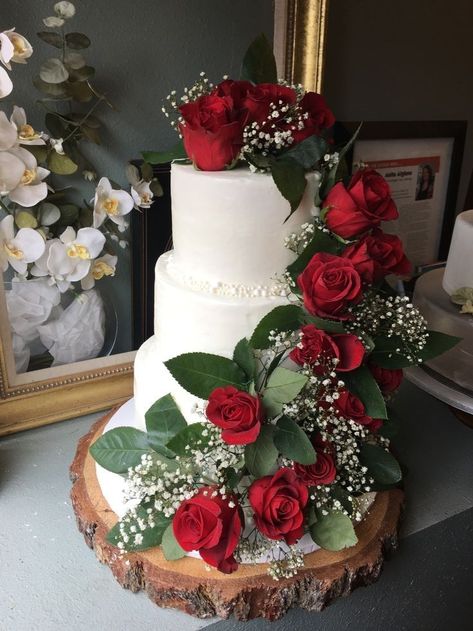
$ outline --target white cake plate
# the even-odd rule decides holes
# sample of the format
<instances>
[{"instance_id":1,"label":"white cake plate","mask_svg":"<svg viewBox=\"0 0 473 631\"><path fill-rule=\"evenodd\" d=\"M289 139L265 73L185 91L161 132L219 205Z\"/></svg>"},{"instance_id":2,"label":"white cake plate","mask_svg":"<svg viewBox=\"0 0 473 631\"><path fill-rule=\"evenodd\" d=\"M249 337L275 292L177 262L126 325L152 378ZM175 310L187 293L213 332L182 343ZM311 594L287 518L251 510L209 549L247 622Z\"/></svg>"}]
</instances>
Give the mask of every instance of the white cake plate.
<instances>
[{"instance_id":1,"label":"white cake plate","mask_svg":"<svg viewBox=\"0 0 473 631\"><path fill-rule=\"evenodd\" d=\"M441 401L456 409L467 414L473 415L473 393L459 386L452 381L426 366L421 367L412 367L404 370L405 377L412 383Z\"/></svg>"}]
</instances>

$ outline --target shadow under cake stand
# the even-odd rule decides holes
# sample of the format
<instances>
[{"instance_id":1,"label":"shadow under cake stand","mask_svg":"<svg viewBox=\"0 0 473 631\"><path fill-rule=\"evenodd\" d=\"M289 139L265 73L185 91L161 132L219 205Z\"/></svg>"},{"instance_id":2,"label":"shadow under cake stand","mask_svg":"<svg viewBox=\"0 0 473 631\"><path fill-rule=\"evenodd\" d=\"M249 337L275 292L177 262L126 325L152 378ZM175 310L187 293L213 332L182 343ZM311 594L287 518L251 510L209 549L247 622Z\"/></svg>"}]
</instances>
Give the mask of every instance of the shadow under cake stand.
<instances>
[{"instance_id":1,"label":"shadow under cake stand","mask_svg":"<svg viewBox=\"0 0 473 631\"><path fill-rule=\"evenodd\" d=\"M109 566L115 578L121 586L134 592L145 590L150 599L159 606L175 608L201 618L216 616L227 618L232 615L241 621L259 617L278 619L295 606L318 612L338 597L346 595L357 587L367 585L377 580L381 572L385 556L398 547L398 530L404 494L398 489L378 493L364 520L356 526L358 541L357 546L338 552L331 552L320 549L305 556L305 565L294 578L275 581L267 574L267 564L241 565L232 575L225 575L212 568L208 569L200 559L188 557L175 561L167 561L159 548L137 553L122 553L106 541L106 534L118 519L102 493L96 472L96 464L89 453L89 447L101 434L117 410L116 408L96 422L87 434L80 439L75 457L70 468L72 484L71 499L78 526L88 546L94 550L98 559Z\"/></svg>"}]
</instances>

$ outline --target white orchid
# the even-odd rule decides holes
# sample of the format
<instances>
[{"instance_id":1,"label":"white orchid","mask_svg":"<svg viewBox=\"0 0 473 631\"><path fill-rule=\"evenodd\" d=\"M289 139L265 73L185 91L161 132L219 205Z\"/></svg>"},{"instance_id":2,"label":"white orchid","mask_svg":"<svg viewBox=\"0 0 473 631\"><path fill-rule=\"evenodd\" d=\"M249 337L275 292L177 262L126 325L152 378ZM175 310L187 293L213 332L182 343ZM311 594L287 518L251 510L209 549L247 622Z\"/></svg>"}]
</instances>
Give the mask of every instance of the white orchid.
<instances>
[{"instance_id":1,"label":"white orchid","mask_svg":"<svg viewBox=\"0 0 473 631\"><path fill-rule=\"evenodd\" d=\"M123 216L127 214L134 208L134 202L132 197L126 191L113 189L109 181L106 177L102 177L99 182L96 189L95 197L93 201L94 205L93 224L94 228L100 227L108 216L109 218L120 227L125 227L126 223Z\"/></svg>"},{"instance_id":2,"label":"white orchid","mask_svg":"<svg viewBox=\"0 0 473 631\"><path fill-rule=\"evenodd\" d=\"M151 206L153 199L153 194L150 188L150 183L140 178L139 170L133 164L127 164L126 171L127 178L131 186L131 194L135 204L135 208L148 208Z\"/></svg>"},{"instance_id":3,"label":"white orchid","mask_svg":"<svg viewBox=\"0 0 473 631\"><path fill-rule=\"evenodd\" d=\"M15 52L13 43L9 37L8 38L7 32L2 32L0 35L0 62L10 70L11 70L11 66L10 62L13 57Z\"/></svg>"},{"instance_id":4,"label":"white orchid","mask_svg":"<svg viewBox=\"0 0 473 631\"><path fill-rule=\"evenodd\" d=\"M82 290L88 290L94 287L96 281L100 280L105 276L114 276L115 274L118 257L110 254L105 254L105 255L93 261L87 275L81 281Z\"/></svg>"},{"instance_id":5,"label":"white orchid","mask_svg":"<svg viewBox=\"0 0 473 631\"><path fill-rule=\"evenodd\" d=\"M28 125L26 114L24 109L15 105L10 119L11 124L16 129L17 139L20 144L31 145L46 145L45 141L42 137L42 133L36 131L29 123ZM1 128L0 130L0 144L1 142Z\"/></svg>"},{"instance_id":6,"label":"white orchid","mask_svg":"<svg viewBox=\"0 0 473 631\"><path fill-rule=\"evenodd\" d=\"M3 111L0 111L0 151L8 150L14 147L17 143L18 138L16 126L9 121L6 115Z\"/></svg>"},{"instance_id":7,"label":"white orchid","mask_svg":"<svg viewBox=\"0 0 473 631\"><path fill-rule=\"evenodd\" d=\"M15 27L0 34L1 48L1 60L7 68L11 69L9 62L11 61L22 64L27 64L26 59L32 56L33 48L26 38L15 31ZM7 38L10 44L9 46L6 42Z\"/></svg>"},{"instance_id":8,"label":"white orchid","mask_svg":"<svg viewBox=\"0 0 473 631\"><path fill-rule=\"evenodd\" d=\"M0 99L6 97L12 92L13 88L13 84L8 74L4 68L0 67Z\"/></svg>"},{"instance_id":9,"label":"white orchid","mask_svg":"<svg viewBox=\"0 0 473 631\"><path fill-rule=\"evenodd\" d=\"M25 171L25 165L23 161L8 151L0 151L0 195L7 195L10 191L15 189L20 183Z\"/></svg>"},{"instance_id":10,"label":"white orchid","mask_svg":"<svg viewBox=\"0 0 473 631\"><path fill-rule=\"evenodd\" d=\"M63 145L64 139L62 138L55 139L50 137L49 142L52 148L60 155L65 155L64 148L63 150Z\"/></svg>"},{"instance_id":11,"label":"white orchid","mask_svg":"<svg viewBox=\"0 0 473 631\"><path fill-rule=\"evenodd\" d=\"M26 274L28 264L36 261L43 255L45 248L45 243L43 238L38 232L31 228L21 228L15 235L14 220L13 215L7 215L0 223L0 268L4 273L10 264L15 271L22 275Z\"/></svg>"},{"instance_id":12,"label":"white orchid","mask_svg":"<svg viewBox=\"0 0 473 631\"><path fill-rule=\"evenodd\" d=\"M42 167L38 166L36 159L29 151L20 147L15 147L0 155L1 156L11 156L20 160L23 165L23 173L18 184L7 191L10 200L24 207L30 207L34 206L47 197L48 191L47 184L41 180L49 175L50 171ZM8 162L0 165L0 186L3 181L7 181L7 177L13 178L13 169L16 174L17 165L16 160L10 168ZM2 179L2 165L3 167L4 176Z\"/></svg>"}]
</instances>

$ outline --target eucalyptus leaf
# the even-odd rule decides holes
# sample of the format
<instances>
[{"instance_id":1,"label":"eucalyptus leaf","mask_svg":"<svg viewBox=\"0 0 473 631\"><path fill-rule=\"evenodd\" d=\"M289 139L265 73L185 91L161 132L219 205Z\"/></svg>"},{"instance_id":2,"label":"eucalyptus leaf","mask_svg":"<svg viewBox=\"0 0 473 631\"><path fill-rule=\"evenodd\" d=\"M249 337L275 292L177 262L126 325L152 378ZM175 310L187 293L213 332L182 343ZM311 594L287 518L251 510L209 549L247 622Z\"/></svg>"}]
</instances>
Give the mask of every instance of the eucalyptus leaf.
<instances>
[{"instance_id":1,"label":"eucalyptus leaf","mask_svg":"<svg viewBox=\"0 0 473 631\"><path fill-rule=\"evenodd\" d=\"M259 434L255 442L246 445L245 450L245 465L251 475L257 478L263 477L271 473L276 464L278 455L278 451L274 443L273 438L274 428L270 425L263 425Z\"/></svg>"},{"instance_id":2,"label":"eucalyptus leaf","mask_svg":"<svg viewBox=\"0 0 473 631\"><path fill-rule=\"evenodd\" d=\"M84 67L86 65L86 61L83 56L79 53L75 52L67 52L64 58L64 63L66 67L73 70L77 70Z\"/></svg>"},{"instance_id":3,"label":"eucalyptus leaf","mask_svg":"<svg viewBox=\"0 0 473 631\"><path fill-rule=\"evenodd\" d=\"M77 50L84 49L90 46L90 40L85 34L77 32L66 33L65 39L66 37L66 42L69 48Z\"/></svg>"},{"instance_id":4,"label":"eucalyptus leaf","mask_svg":"<svg viewBox=\"0 0 473 631\"><path fill-rule=\"evenodd\" d=\"M188 158L184 147L183 141L181 139L174 147L167 151L162 152L152 151L143 151L142 154L144 160L149 163L153 165L166 163L181 159Z\"/></svg>"},{"instance_id":5,"label":"eucalyptus leaf","mask_svg":"<svg viewBox=\"0 0 473 631\"><path fill-rule=\"evenodd\" d=\"M267 411L270 416L276 416L282 412L283 405L293 400L300 392L306 384L308 380L307 376L297 372L278 366L272 373L267 382L263 395L263 403Z\"/></svg>"},{"instance_id":6,"label":"eucalyptus leaf","mask_svg":"<svg viewBox=\"0 0 473 631\"><path fill-rule=\"evenodd\" d=\"M150 183L150 189L154 197L162 197L164 193L163 189L158 179L154 178Z\"/></svg>"},{"instance_id":7,"label":"eucalyptus leaf","mask_svg":"<svg viewBox=\"0 0 473 631\"><path fill-rule=\"evenodd\" d=\"M394 485L401 481L402 477L402 472L399 464L392 454L380 446L371 444L363 444L360 449L360 460L362 464L368 468L369 474L373 477L375 481L383 485Z\"/></svg>"},{"instance_id":8,"label":"eucalyptus leaf","mask_svg":"<svg viewBox=\"0 0 473 631\"><path fill-rule=\"evenodd\" d=\"M186 390L195 396L204 399L208 399L209 395L215 388L229 386L233 386L240 390L247 390L248 380L243 370L234 361L224 357L205 353L186 353L171 359L164 363L178 383Z\"/></svg>"},{"instance_id":9,"label":"eucalyptus leaf","mask_svg":"<svg viewBox=\"0 0 473 631\"><path fill-rule=\"evenodd\" d=\"M60 204L59 207L61 212L61 216L59 221L59 225L63 226L67 226L72 225L78 220L79 216L79 208L74 204Z\"/></svg>"},{"instance_id":10,"label":"eucalyptus leaf","mask_svg":"<svg viewBox=\"0 0 473 631\"><path fill-rule=\"evenodd\" d=\"M370 370L365 366L360 366L358 369L343 373L343 379L349 391L360 399L364 405L367 415L377 419L387 419L387 414L385 401L380 389Z\"/></svg>"},{"instance_id":11,"label":"eucalyptus leaf","mask_svg":"<svg viewBox=\"0 0 473 631\"><path fill-rule=\"evenodd\" d=\"M95 73L95 70L92 66L85 65L81 67L76 69L70 69L69 75L72 82L81 82L86 81L92 77Z\"/></svg>"},{"instance_id":12,"label":"eucalyptus leaf","mask_svg":"<svg viewBox=\"0 0 473 631\"><path fill-rule=\"evenodd\" d=\"M110 430L101 436L93 443L89 449L90 453L96 462L104 468L115 473L122 474L126 473L130 467L134 467L140 464L142 455L151 453L148 443L146 433L135 428L131 427L119 427Z\"/></svg>"},{"instance_id":13,"label":"eucalyptus leaf","mask_svg":"<svg viewBox=\"0 0 473 631\"><path fill-rule=\"evenodd\" d=\"M40 145L28 145L28 150L36 159L38 163L44 163L46 160L48 152L46 146Z\"/></svg>"},{"instance_id":14,"label":"eucalyptus leaf","mask_svg":"<svg viewBox=\"0 0 473 631\"><path fill-rule=\"evenodd\" d=\"M50 58L44 62L41 66L40 71L40 76L41 80L47 83L54 84L58 84L62 83L68 79L69 74L66 68L60 59L56 58Z\"/></svg>"},{"instance_id":15,"label":"eucalyptus leaf","mask_svg":"<svg viewBox=\"0 0 473 631\"><path fill-rule=\"evenodd\" d=\"M63 40L61 36L57 33L53 32L46 32L42 31L37 33L37 35L40 39L48 44L53 46L61 50L63 45Z\"/></svg>"},{"instance_id":16,"label":"eucalyptus leaf","mask_svg":"<svg viewBox=\"0 0 473 631\"><path fill-rule=\"evenodd\" d=\"M187 427L187 422L178 407L171 394L167 394L159 399L149 408L145 414L145 421L148 434L148 442L150 447L155 451L167 457L173 457L174 452L166 446L171 439L182 430Z\"/></svg>"},{"instance_id":17,"label":"eucalyptus leaf","mask_svg":"<svg viewBox=\"0 0 473 631\"><path fill-rule=\"evenodd\" d=\"M322 548L331 551L337 551L354 546L358 541L352 522L343 512L334 511L326 515L318 515L317 521L311 525L309 531L314 542Z\"/></svg>"},{"instance_id":18,"label":"eucalyptus leaf","mask_svg":"<svg viewBox=\"0 0 473 631\"><path fill-rule=\"evenodd\" d=\"M253 353L253 349L246 338L242 338L237 344L234 350L233 357L233 361L235 361L245 373L249 381L253 380L255 375L255 358Z\"/></svg>"},{"instance_id":19,"label":"eucalyptus leaf","mask_svg":"<svg viewBox=\"0 0 473 631\"><path fill-rule=\"evenodd\" d=\"M277 71L275 57L270 43L263 32L251 43L244 56L241 69L240 77L244 80L250 81L256 84L261 83L277 83Z\"/></svg>"},{"instance_id":20,"label":"eucalyptus leaf","mask_svg":"<svg viewBox=\"0 0 473 631\"><path fill-rule=\"evenodd\" d=\"M207 423L192 423L179 431L171 440L167 442L167 448L177 455L190 457L190 450L199 450L209 443L208 431L209 427Z\"/></svg>"},{"instance_id":21,"label":"eucalyptus leaf","mask_svg":"<svg viewBox=\"0 0 473 631\"><path fill-rule=\"evenodd\" d=\"M303 465L311 465L315 463L317 459L317 454L309 438L302 428L293 420L283 415L278 421L274 429L274 444L284 457Z\"/></svg>"},{"instance_id":22,"label":"eucalyptus leaf","mask_svg":"<svg viewBox=\"0 0 473 631\"><path fill-rule=\"evenodd\" d=\"M94 95L92 91L87 83L78 81L74 83L67 83L67 93L76 101L80 103L85 103L91 101Z\"/></svg>"},{"instance_id":23,"label":"eucalyptus leaf","mask_svg":"<svg viewBox=\"0 0 473 631\"><path fill-rule=\"evenodd\" d=\"M52 112L48 112L45 117L45 122L49 132L51 133L53 137L58 138L62 137L66 128L66 124L59 115L53 114Z\"/></svg>"},{"instance_id":24,"label":"eucalyptus leaf","mask_svg":"<svg viewBox=\"0 0 473 631\"><path fill-rule=\"evenodd\" d=\"M60 98L65 98L68 96L67 87L67 83L60 83L56 84L47 82L42 80L39 75L33 78L33 84L37 89L51 97Z\"/></svg>"},{"instance_id":25,"label":"eucalyptus leaf","mask_svg":"<svg viewBox=\"0 0 473 631\"><path fill-rule=\"evenodd\" d=\"M15 213L15 223L18 228L30 228L34 229L38 227L38 222L36 218L33 213L29 210L21 210Z\"/></svg>"},{"instance_id":26,"label":"eucalyptus leaf","mask_svg":"<svg viewBox=\"0 0 473 631\"><path fill-rule=\"evenodd\" d=\"M296 211L300 204L306 188L307 182L304 168L297 162L293 159L287 158L275 161L271 165L271 173L274 181L280 193L290 203L290 212L286 220Z\"/></svg>"},{"instance_id":27,"label":"eucalyptus leaf","mask_svg":"<svg viewBox=\"0 0 473 631\"><path fill-rule=\"evenodd\" d=\"M61 175L69 175L75 173L79 166L75 163L66 155L59 154L55 151L51 151L48 156L47 161L47 165L50 170L54 173Z\"/></svg>"},{"instance_id":28,"label":"eucalyptus leaf","mask_svg":"<svg viewBox=\"0 0 473 631\"><path fill-rule=\"evenodd\" d=\"M269 347L270 343L268 339L271 331L283 332L293 332L300 328L305 314L302 308L296 305L282 305L275 308L262 318L258 324L250 339L250 345L255 349L265 349Z\"/></svg>"},{"instance_id":29,"label":"eucalyptus leaf","mask_svg":"<svg viewBox=\"0 0 473 631\"><path fill-rule=\"evenodd\" d=\"M177 541L174 535L172 521L167 527L163 534L161 544L165 558L170 561L179 559L185 556L185 552L181 547Z\"/></svg>"}]
</instances>

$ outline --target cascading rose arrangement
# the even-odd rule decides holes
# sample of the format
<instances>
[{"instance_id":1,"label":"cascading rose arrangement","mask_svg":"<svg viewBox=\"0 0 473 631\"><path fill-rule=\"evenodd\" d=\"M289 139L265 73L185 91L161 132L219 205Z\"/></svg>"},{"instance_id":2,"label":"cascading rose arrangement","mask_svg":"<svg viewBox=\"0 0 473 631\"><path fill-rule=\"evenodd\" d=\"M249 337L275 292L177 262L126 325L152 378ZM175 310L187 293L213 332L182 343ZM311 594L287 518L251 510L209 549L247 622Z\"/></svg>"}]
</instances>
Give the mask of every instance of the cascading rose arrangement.
<instances>
[{"instance_id":1,"label":"cascading rose arrangement","mask_svg":"<svg viewBox=\"0 0 473 631\"><path fill-rule=\"evenodd\" d=\"M199 420L189 426L170 393L155 402L146 415L147 433L131 428L116 428L102 435L90 449L98 464L126 476L125 499L133 499L136 505L110 530L107 540L125 552L161 545L166 559L175 560L194 550L205 563L227 574L236 570L239 564L267 560L269 574L276 579L293 576L305 561L298 543L303 536L323 548L334 551L357 544L355 526L363 517L363 494L389 489L401 484L401 467L390 451L390 440L397 428L389 407L393 392L401 385L403 367L416 365L452 347L457 339L427 330L425 320L406 298L396 295L384 278L390 274L407 275L411 270L399 238L383 232L381 225L398 217L387 182L372 169L361 169L344 182L339 166L346 147L335 153L324 136L334 118L320 95L262 79L237 81L226 79L214 88L203 78L177 108L182 118L175 124L182 134L187 155L200 169L223 169L245 161L253 169L269 171L294 211L305 189L305 171L318 170L321 175L319 214L289 237L285 245L295 253L283 279L289 300L265 315L249 338L240 339L231 358L204 353L182 354L164 363L182 388L204 402L196 407ZM304 185L294 185L302 171Z\"/></svg>"}]
</instances>

